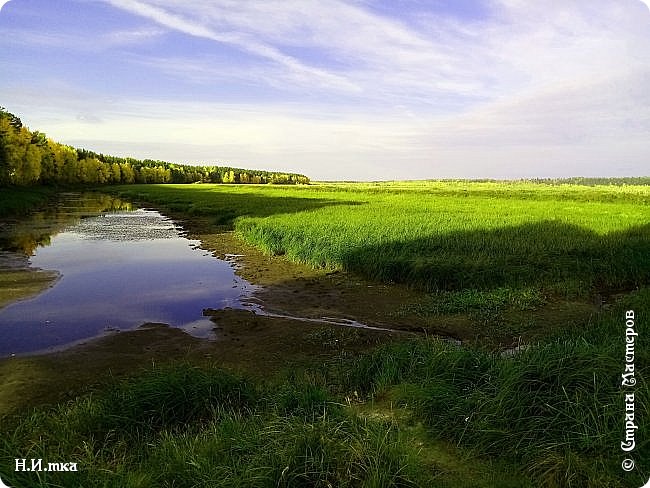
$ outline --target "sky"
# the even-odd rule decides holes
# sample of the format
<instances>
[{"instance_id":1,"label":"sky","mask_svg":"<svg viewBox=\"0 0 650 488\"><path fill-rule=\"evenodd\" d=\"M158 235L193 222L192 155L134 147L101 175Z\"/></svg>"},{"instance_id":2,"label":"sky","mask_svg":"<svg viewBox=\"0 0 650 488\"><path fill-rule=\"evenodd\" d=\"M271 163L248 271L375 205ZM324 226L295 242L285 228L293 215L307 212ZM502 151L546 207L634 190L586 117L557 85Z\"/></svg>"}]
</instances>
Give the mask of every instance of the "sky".
<instances>
[{"instance_id":1,"label":"sky","mask_svg":"<svg viewBox=\"0 0 650 488\"><path fill-rule=\"evenodd\" d=\"M372 180L450 178L489 178L506 179L581 176L650 176L650 0L227 0L0 0L0 105L19 116L30 129L42 131L56 141L109 154L184 163L221 164L248 168L300 172L316 180Z\"/></svg>"}]
</instances>

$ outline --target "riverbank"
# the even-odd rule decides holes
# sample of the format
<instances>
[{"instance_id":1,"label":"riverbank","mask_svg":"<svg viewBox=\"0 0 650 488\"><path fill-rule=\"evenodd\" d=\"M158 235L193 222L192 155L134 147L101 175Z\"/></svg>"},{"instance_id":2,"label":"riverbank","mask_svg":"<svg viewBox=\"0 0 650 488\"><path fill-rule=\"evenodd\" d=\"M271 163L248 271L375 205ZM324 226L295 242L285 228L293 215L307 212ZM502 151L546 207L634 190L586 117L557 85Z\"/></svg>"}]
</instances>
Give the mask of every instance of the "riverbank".
<instances>
[{"instance_id":1,"label":"riverbank","mask_svg":"<svg viewBox=\"0 0 650 488\"><path fill-rule=\"evenodd\" d=\"M650 445L640 438L634 454L639 470L629 475L620 469L622 412L619 373L621 367L621 319L626 309L644 310L650 301L647 289L631 295L581 331L567 331L510 357L427 338L394 341L360 355L368 346L356 330L351 337L341 336L352 329L294 330L293 344L270 344L256 352L224 333L222 345L200 341L169 327L152 325L137 331L120 333L58 354L1 361L0 368L8 384L23 384L9 395L55 406L4 418L5 440L0 465L9 466L16 455L46 459L73 459L85 468L82 474L48 473L45 485L88 486L111 480L120 486L163 486L170 480L186 480L189 486L274 486L288 475L288 486L326 482L340 486L466 486L489 487L563 486L624 487L641 484ZM640 413L648 403L648 337L638 337L635 397ZM290 328L291 324L271 321L261 328L259 316L249 334L277 336L271 327ZM12 486L29 486L30 474L3 472L1 477ZM242 358L248 358L259 373L259 363L268 365L265 377L242 373ZM240 337L240 314L223 318ZM296 355L292 362L270 352L274 350ZM640 414L636 419L641 430L648 421ZM58 390L58 398L39 396Z\"/></svg>"},{"instance_id":2,"label":"riverbank","mask_svg":"<svg viewBox=\"0 0 650 488\"><path fill-rule=\"evenodd\" d=\"M48 199L55 195L57 191L55 188L47 187L32 187L28 188L20 187L2 187L0 193L0 218L5 217L18 216L26 214L34 209L47 203Z\"/></svg>"}]
</instances>

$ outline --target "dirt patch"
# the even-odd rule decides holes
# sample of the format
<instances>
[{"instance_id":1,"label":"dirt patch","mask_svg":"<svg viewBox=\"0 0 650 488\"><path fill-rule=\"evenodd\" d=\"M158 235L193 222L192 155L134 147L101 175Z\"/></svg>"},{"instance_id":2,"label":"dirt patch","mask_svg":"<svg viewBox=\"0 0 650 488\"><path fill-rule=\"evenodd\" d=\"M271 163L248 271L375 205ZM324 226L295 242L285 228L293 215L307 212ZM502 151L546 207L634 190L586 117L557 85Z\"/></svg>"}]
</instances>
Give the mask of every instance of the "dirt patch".
<instances>
[{"instance_id":1,"label":"dirt patch","mask_svg":"<svg viewBox=\"0 0 650 488\"><path fill-rule=\"evenodd\" d=\"M328 318L354 320L372 326L445 336L461 340L470 338L470 334L459 333L458 320L441 317L436 320L420 317L414 314L397 316L395 312L405 303L416 301L423 297L422 293L401 285L372 282L351 273L324 269L315 269L300 263L292 262L282 256L266 255L236 237L233 232L206 232L208 224L195 221L182 221L183 226L188 229L191 237L201 241L201 247L212 252L216 257L233 262L237 269L237 274L248 281L261 287L254 295L267 312L311 318Z\"/></svg>"},{"instance_id":2,"label":"dirt patch","mask_svg":"<svg viewBox=\"0 0 650 488\"><path fill-rule=\"evenodd\" d=\"M34 297L53 285L59 277L58 273L52 271L48 271L26 268L28 269L6 269L0 271L0 308L17 301Z\"/></svg>"}]
</instances>

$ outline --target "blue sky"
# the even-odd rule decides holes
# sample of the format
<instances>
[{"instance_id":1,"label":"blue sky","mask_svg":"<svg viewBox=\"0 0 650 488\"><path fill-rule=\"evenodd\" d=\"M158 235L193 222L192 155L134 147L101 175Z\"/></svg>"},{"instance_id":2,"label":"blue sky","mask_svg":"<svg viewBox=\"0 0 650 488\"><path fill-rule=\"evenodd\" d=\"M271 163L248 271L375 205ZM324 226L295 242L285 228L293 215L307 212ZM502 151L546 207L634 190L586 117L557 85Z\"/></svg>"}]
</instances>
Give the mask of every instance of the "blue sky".
<instances>
[{"instance_id":1,"label":"blue sky","mask_svg":"<svg viewBox=\"0 0 650 488\"><path fill-rule=\"evenodd\" d=\"M649 175L650 164L650 8L641 0L345 0L207 0L199 2L176 0L10 0L0 12L0 104L20 116L30 128L42 130L55 140L105 153L180 162L227 163L237 166L302 172L316 179L496 178Z\"/></svg>"}]
</instances>

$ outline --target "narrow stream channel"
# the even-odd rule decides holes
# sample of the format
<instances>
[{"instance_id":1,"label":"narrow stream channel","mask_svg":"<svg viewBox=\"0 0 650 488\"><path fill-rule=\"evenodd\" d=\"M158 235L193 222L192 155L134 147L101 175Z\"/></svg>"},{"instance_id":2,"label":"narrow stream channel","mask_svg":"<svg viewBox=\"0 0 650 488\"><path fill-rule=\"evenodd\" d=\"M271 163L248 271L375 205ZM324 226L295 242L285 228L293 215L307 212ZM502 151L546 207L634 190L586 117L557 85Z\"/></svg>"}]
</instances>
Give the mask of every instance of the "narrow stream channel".
<instances>
[{"instance_id":1,"label":"narrow stream channel","mask_svg":"<svg viewBox=\"0 0 650 488\"><path fill-rule=\"evenodd\" d=\"M199 242L187 239L173 221L153 210L137 209L112 197L96 194L64 194L57 204L24 220L3 223L0 229L0 273L10 273L23 266L55 271L58 275L51 287L35 297L16 302L0 310L0 356L58 349L112 331L132 329L146 322L166 323L199 337L210 338L213 333L214 324L202 314L203 309L244 308L255 287L236 275L232 265L199 248Z\"/></svg>"}]
</instances>

